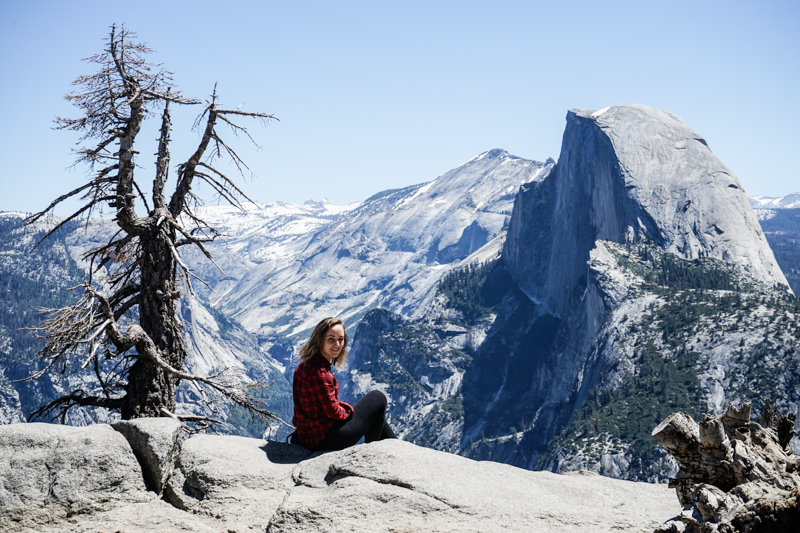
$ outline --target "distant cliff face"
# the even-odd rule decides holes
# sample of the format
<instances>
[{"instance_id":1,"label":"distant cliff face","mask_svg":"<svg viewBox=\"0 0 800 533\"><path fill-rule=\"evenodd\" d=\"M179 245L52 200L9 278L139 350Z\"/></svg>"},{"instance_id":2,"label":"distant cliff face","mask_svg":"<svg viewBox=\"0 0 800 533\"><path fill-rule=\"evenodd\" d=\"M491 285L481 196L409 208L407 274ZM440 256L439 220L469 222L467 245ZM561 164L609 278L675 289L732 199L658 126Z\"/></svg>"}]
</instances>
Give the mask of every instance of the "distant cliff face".
<instances>
[{"instance_id":1,"label":"distant cliff face","mask_svg":"<svg viewBox=\"0 0 800 533\"><path fill-rule=\"evenodd\" d=\"M706 370L713 360L717 365L732 339L711 337L711 347L702 329L703 314L717 314L715 320L736 320L724 306L709 312L720 295L708 297L708 288L750 292L745 286L786 294L791 293L738 180L713 154L703 139L672 114L644 106L621 105L594 112L574 110L568 112L560 159L548 176L520 188L502 254L506 270L527 298L509 292L504 305L496 307L497 318L463 380L465 415L465 450L474 457L498 459L530 467L564 464L552 456L554 438L580 416L591 418L591 410L613 404L609 391L618 391L627 377L648 376L655 364L663 375L650 378L651 388L632 395L660 395L668 403L674 394L715 407L725 401L725 387L744 387L742 376ZM656 409L648 415L633 414L641 428L601 432L597 423L586 425L595 438L611 440L628 431L627 441L658 415ZM740 360L759 359L750 343L772 326L755 321L741 338ZM498 438L511 427L526 431L514 447L499 441L472 445L482 433ZM697 300L693 316L675 318L672 297ZM741 314L752 312L756 304L751 293L737 300ZM776 362L797 349L791 334L776 355ZM765 315L781 317L788 304L776 304ZM679 372L688 372L674 391L669 388ZM783 400L790 401L800 392L791 389ZM624 472L628 465L617 465L609 471ZM679 329L684 337L678 341L670 336ZM750 282L737 282L737 271ZM780 297L759 293L771 302ZM602 442L598 449L615 448Z\"/></svg>"},{"instance_id":2,"label":"distant cliff face","mask_svg":"<svg viewBox=\"0 0 800 533\"><path fill-rule=\"evenodd\" d=\"M586 289L587 262L595 241L633 242L651 238L664 250L692 260L702 254L739 265L750 275L766 283L788 285L775 260L745 193L733 172L715 157L703 139L676 116L661 110L639 105L622 105L594 111L569 110L559 161L547 178L523 187L516 200L503 257L523 290L555 315L560 316L572 309Z\"/></svg>"}]
</instances>

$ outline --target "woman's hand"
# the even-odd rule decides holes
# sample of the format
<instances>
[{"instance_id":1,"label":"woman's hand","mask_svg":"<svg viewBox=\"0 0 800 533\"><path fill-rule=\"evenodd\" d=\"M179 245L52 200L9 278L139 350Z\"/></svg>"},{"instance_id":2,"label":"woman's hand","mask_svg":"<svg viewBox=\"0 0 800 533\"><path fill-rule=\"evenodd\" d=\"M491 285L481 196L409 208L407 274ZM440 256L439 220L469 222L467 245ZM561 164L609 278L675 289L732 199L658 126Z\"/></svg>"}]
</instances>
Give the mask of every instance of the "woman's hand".
<instances>
[{"instance_id":1,"label":"woman's hand","mask_svg":"<svg viewBox=\"0 0 800 533\"><path fill-rule=\"evenodd\" d=\"M347 417L349 418L354 413L354 409L352 406L345 402L340 401L339 403L342 408L347 412Z\"/></svg>"}]
</instances>

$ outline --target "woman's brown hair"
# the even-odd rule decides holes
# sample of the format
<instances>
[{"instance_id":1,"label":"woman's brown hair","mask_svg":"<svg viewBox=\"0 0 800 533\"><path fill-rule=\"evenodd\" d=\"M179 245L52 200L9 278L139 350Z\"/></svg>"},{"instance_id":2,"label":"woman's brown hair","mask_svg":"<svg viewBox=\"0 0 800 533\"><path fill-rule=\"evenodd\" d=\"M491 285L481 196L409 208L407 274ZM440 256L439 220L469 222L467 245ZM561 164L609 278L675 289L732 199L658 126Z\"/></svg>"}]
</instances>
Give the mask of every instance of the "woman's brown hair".
<instances>
[{"instance_id":1,"label":"woman's brown hair","mask_svg":"<svg viewBox=\"0 0 800 533\"><path fill-rule=\"evenodd\" d=\"M328 317L319 322L314 329L308 341L300 348L299 355L300 361L305 361L310 359L316 355L321 353L321 348L328 330L335 325L341 325L346 330L344 323L341 319L334 317ZM343 367L346 361L348 352L347 347L349 339L345 330L344 344L338 356L333 364L337 369Z\"/></svg>"}]
</instances>

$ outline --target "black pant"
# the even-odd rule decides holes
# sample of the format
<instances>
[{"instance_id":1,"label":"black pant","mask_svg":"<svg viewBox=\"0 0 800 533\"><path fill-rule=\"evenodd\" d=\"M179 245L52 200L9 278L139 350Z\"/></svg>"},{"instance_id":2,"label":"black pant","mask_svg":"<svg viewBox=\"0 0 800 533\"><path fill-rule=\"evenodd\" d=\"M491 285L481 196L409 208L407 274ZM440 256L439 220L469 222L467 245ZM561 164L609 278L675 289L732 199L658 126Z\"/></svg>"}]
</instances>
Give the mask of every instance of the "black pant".
<instances>
[{"instance_id":1,"label":"black pant","mask_svg":"<svg viewBox=\"0 0 800 533\"><path fill-rule=\"evenodd\" d=\"M335 421L333 425L328 431L322 441L313 451L330 450L340 450L355 445L363 436L366 443L389 438L397 438L385 419L387 400L384 394L379 391L371 391L354 405L354 413L346 420Z\"/></svg>"}]
</instances>

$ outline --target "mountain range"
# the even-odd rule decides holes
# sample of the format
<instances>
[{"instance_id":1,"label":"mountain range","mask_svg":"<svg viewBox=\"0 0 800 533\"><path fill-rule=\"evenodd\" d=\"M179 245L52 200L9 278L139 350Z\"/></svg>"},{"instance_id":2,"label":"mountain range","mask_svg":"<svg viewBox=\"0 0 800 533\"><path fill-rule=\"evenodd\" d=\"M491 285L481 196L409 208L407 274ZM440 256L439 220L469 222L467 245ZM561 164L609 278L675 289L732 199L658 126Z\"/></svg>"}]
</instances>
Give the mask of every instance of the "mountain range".
<instances>
[{"instance_id":1,"label":"mountain range","mask_svg":"<svg viewBox=\"0 0 800 533\"><path fill-rule=\"evenodd\" d=\"M353 398L370 388L384 387L403 417L397 423L414 441L481 459L490 459L533 469L570 470L584 468L611 475L650 480L665 479L675 470L648 432L671 411L681 409L698 418L701 412L718 412L730 401L771 399L788 407L797 406L798 307L736 176L715 157L703 139L672 114L642 106L616 106L602 111L570 111L558 163L546 177L523 186L517 197L502 254L496 262L467 269L445 282L438 304L417 320L377 311L364 317L357 333L350 379Z\"/></svg>"},{"instance_id":2,"label":"mountain range","mask_svg":"<svg viewBox=\"0 0 800 533\"><path fill-rule=\"evenodd\" d=\"M485 152L431 182L383 193L341 208L327 203L249 205L243 210L210 206L202 214L227 237L211 249L218 267L196 254L185 259L213 290L197 287L197 298L182 300L181 313L190 347L189 370L205 373L227 366L240 368L252 379L272 382L264 392L281 418L291 419L290 383L296 349L321 316L339 315L345 320L353 337L350 364L339 376L343 399L353 400L370 388L382 389L390 399L390 420L403 438L440 450L537 469L562 471L583 468L618 477L645 480L664 479L676 467L648 436L661 417L679 408L694 415L724 408L728 401L771 399L784 409L800 404L798 304L789 287L800 277L800 227L792 199L747 198L734 173L715 157L704 139L669 112L627 104L598 111L570 110L558 163L524 160L497 149ZM30 306L62 306L87 269L80 255L113 232L114 222L99 220L69 226L31 255L29 248L46 227L22 228L20 214L0 213L0 283L5 311L0 323L0 418L13 423L46 399L78 383L90 386L90 376L58 374L37 382L9 383L35 372L35 340L16 330L37 320ZM239 413L225 410L230 432L253 435L259 431ZM77 410L67 421L79 425L109 419L101 410ZM185 411L200 409L195 392L184 386L179 398Z\"/></svg>"},{"instance_id":3,"label":"mountain range","mask_svg":"<svg viewBox=\"0 0 800 533\"><path fill-rule=\"evenodd\" d=\"M754 196L749 199L751 204L754 209L795 209L800 208L800 193L797 192L781 197Z\"/></svg>"}]
</instances>

